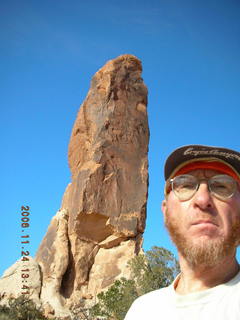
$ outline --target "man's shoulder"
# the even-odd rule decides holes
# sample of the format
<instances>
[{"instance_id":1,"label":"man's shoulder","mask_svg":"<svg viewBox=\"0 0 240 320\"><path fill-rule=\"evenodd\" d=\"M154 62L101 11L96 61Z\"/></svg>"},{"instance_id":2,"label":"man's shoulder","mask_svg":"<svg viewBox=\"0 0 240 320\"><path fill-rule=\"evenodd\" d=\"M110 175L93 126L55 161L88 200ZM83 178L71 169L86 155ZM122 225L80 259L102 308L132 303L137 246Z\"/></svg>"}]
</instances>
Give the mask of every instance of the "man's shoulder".
<instances>
[{"instance_id":1,"label":"man's shoulder","mask_svg":"<svg viewBox=\"0 0 240 320\"><path fill-rule=\"evenodd\" d=\"M137 303L141 304L142 302L147 303L145 302L149 302L154 305L157 299L158 302L162 300L159 299L165 299L169 300L169 296L172 295L173 291L173 290L172 286L168 286L170 287L167 287L155 290L141 296L135 300L135 303Z\"/></svg>"},{"instance_id":2,"label":"man's shoulder","mask_svg":"<svg viewBox=\"0 0 240 320\"><path fill-rule=\"evenodd\" d=\"M141 320L149 318L150 313L151 314L158 314L159 310L164 311L171 309L172 303L173 302L172 295L173 290L172 285L168 287L164 288L153 291L152 291L137 298L133 303L131 307L126 316L125 320L137 320L135 319Z\"/></svg>"}]
</instances>

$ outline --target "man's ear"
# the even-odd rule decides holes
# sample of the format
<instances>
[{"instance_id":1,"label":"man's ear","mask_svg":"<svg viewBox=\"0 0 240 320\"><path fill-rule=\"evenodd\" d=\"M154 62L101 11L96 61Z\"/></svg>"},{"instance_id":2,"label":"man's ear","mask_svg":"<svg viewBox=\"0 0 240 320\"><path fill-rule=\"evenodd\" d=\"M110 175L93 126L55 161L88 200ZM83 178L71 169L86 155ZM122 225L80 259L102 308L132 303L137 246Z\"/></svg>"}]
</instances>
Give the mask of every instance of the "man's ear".
<instances>
[{"instance_id":1,"label":"man's ear","mask_svg":"<svg viewBox=\"0 0 240 320\"><path fill-rule=\"evenodd\" d=\"M164 217L164 221L165 219L167 207L167 202L165 198L162 202L161 209Z\"/></svg>"}]
</instances>

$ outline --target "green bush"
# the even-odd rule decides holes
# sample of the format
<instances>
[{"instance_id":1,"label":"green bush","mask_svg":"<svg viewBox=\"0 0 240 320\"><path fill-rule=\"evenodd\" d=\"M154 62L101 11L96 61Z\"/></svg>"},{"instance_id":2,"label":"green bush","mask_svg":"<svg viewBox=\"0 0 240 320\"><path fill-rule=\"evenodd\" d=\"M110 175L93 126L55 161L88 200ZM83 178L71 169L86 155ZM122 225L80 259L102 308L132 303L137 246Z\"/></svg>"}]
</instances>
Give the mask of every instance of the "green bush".
<instances>
[{"instance_id":1,"label":"green bush","mask_svg":"<svg viewBox=\"0 0 240 320\"><path fill-rule=\"evenodd\" d=\"M42 311L38 309L33 301L24 296L21 296L17 298L10 298L8 302L8 306L0 306L0 320L46 320L47 318L43 315Z\"/></svg>"},{"instance_id":2,"label":"green bush","mask_svg":"<svg viewBox=\"0 0 240 320\"><path fill-rule=\"evenodd\" d=\"M117 320L124 319L125 315L129 308L133 300L135 300L138 296L134 280L128 280L122 277L121 280L116 280L112 286L105 292L100 293L98 296L99 303L96 304L91 310L91 314L93 318L97 316L103 317L107 319L111 319L112 317Z\"/></svg>"},{"instance_id":3,"label":"green bush","mask_svg":"<svg viewBox=\"0 0 240 320\"><path fill-rule=\"evenodd\" d=\"M123 320L128 310L135 299L140 296L153 290L168 286L174 279L179 272L180 271L178 261L176 260L171 252L161 247L154 246L151 250L147 251L146 254L141 254L132 259L128 264L131 271L131 279L122 278L114 282L114 284L106 291L98 294L98 303L92 308L90 313L93 319L100 317L107 319Z\"/></svg>"},{"instance_id":4,"label":"green bush","mask_svg":"<svg viewBox=\"0 0 240 320\"><path fill-rule=\"evenodd\" d=\"M170 285L176 276L180 271L178 262L170 251L161 247L154 246L151 250L147 251L145 255L141 254L132 259L129 263L133 279L135 279L135 283L138 292L138 296L140 296L151 291Z\"/></svg>"}]
</instances>

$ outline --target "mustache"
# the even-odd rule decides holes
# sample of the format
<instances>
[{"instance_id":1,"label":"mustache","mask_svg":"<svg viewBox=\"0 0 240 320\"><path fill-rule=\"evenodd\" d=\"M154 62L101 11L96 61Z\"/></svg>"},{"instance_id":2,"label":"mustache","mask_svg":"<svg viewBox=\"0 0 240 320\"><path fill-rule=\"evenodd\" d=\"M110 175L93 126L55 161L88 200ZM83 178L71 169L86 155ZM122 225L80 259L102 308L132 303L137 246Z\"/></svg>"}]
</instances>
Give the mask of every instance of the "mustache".
<instances>
[{"instance_id":1,"label":"mustache","mask_svg":"<svg viewBox=\"0 0 240 320\"><path fill-rule=\"evenodd\" d=\"M205 216L196 216L196 217L189 220L188 223L191 224L196 224L202 222L211 223L215 225L219 226L219 222L218 219L207 216L203 215Z\"/></svg>"},{"instance_id":2,"label":"mustache","mask_svg":"<svg viewBox=\"0 0 240 320\"><path fill-rule=\"evenodd\" d=\"M220 222L216 214L213 210L195 210L194 212L186 218L186 223L190 225L199 223L200 222L208 222L218 226L220 225ZM165 222L168 222L170 218L172 221L172 217L169 216L169 213L167 208L166 213Z\"/></svg>"}]
</instances>

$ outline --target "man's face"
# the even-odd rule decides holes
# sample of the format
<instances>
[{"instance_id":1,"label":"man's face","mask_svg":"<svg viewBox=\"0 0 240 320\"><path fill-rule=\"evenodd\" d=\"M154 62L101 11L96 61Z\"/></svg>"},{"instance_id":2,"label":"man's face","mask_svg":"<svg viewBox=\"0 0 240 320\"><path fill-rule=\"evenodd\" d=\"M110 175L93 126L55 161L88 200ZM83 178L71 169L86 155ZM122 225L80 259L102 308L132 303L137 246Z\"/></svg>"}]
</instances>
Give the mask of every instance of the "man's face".
<instances>
[{"instance_id":1,"label":"man's face","mask_svg":"<svg viewBox=\"0 0 240 320\"><path fill-rule=\"evenodd\" d=\"M166 200L163 201L162 208L164 214L166 227L168 228L171 238L176 245L180 254L193 266L202 265L215 265L227 256L235 254L235 250L240 241L240 193L238 189L232 197L223 201L216 198L208 191L208 187L206 181L202 181L198 190L192 198L186 201L179 200L175 194L171 190ZM195 176L200 179L208 179L215 175L222 174L217 171L211 170L204 170L200 169L187 173Z\"/></svg>"}]
</instances>

